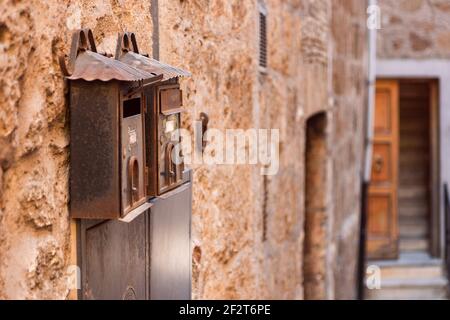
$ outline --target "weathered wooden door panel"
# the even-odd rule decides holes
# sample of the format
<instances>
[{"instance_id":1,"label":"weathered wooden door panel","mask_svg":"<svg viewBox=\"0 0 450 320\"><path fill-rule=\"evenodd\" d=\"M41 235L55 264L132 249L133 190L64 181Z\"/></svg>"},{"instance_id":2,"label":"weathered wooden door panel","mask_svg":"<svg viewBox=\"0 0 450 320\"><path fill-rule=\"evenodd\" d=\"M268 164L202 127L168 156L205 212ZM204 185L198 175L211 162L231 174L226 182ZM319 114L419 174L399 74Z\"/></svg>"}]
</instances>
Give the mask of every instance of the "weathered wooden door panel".
<instances>
[{"instance_id":1,"label":"weathered wooden door panel","mask_svg":"<svg viewBox=\"0 0 450 320\"><path fill-rule=\"evenodd\" d=\"M375 110L373 154L372 175L371 183L369 187L368 206L368 232L367 251L369 259L385 259L396 258L398 254L398 201L397 197L398 187L399 119L399 87L397 81L378 81L376 92L376 106Z\"/></svg>"}]
</instances>

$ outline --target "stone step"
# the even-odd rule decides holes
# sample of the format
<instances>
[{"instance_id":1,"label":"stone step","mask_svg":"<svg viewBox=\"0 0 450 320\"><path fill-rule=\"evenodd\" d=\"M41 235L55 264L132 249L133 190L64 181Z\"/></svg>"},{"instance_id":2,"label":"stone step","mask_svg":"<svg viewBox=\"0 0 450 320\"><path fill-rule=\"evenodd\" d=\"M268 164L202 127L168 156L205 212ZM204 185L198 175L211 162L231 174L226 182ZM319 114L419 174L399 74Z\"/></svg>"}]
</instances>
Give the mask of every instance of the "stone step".
<instances>
[{"instance_id":1,"label":"stone step","mask_svg":"<svg viewBox=\"0 0 450 320\"><path fill-rule=\"evenodd\" d=\"M399 214L399 225L405 224L407 225L424 224L428 227L428 222L426 214L421 211L413 212L409 210L402 210Z\"/></svg>"},{"instance_id":2,"label":"stone step","mask_svg":"<svg viewBox=\"0 0 450 320\"><path fill-rule=\"evenodd\" d=\"M430 142L427 136L422 135L420 132L415 132L403 137L403 139L400 139L400 146L403 147L413 147L411 148L420 147L424 147L428 146Z\"/></svg>"},{"instance_id":3,"label":"stone step","mask_svg":"<svg viewBox=\"0 0 450 320\"><path fill-rule=\"evenodd\" d=\"M408 198L402 197L404 198L398 198L398 203L400 207L405 207L409 208L414 207L428 208L429 198L425 195L421 195L423 196L418 196L414 198ZM427 209L423 212L427 213Z\"/></svg>"},{"instance_id":4,"label":"stone step","mask_svg":"<svg viewBox=\"0 0 450 320\"><path fill-rule=\"evenodd\" d=\"M435 277L437 278L423 279L389 279L381 281L381 289L377 290L366 290L366 299L377 300L438 300L447 299L448 296L447 291L447 280L443 277Z\"/></svg>"},{"instance_id":5,"label":"stone step","mask_svg":"<svg viewBox=\"0 0 450 320\"><path fill-rule=\"evenodd\" d=\"M429 173L424 171L426 170L409 170L405 171L405 170L400 172L399 181L399 187L400 189L413 185L418 185L423 184L427 182L428 174Z\"/></svg>"},{"instance_id":6,"label":"stone step","mask_svg":"<svg viewBox=\"0 0 450 320\"><path fill-rule=\"evenodd\" d=\"M429 145L427 144L421 143L414 145L413 144L415 143L410 143L412 144L406 144L402 145L399 147L400 151L401 156L402 155L406 153L410 153L419 154L417 153L424 154L429 154Z\"/></svg>"},{"instance_id":7,"label":"stone step","mask_svg":"<svg viewBox=\"0 0 450 320\"><path fill-rule=\"evenodd\" d=\"M399 204L399 215L400 219L406 218L404 219L415 218L425 218L428 211L426 202L417 203L417 201L416 200L416 205L412 205L411 203Z\"/></svg>"},{"instance_id":8,"label":"stone step","mask_svg":"<svg viewBox=\"0 0 450 320\"><path fill-rule=\"evenodd\" d=\"M418 153L411 151L413 152L404 152L407 154L402 154L399 161L400 165L400 172L405 171L404 167L402 166L416 166L420 168L424 171L427 171L426 163L427 164L430 158L427 153L422 153L416 154Z\"/></svg>"},{"instance_id":9,"label":"stone step","mask_svg":"<svg viewBox=\"0 0 450 320\"><path fill-rule=\"evenodd\" d=\"M428 196L428 188L424 186L411 186L405 187L407 186L404 187L399 189L398 194L399 199L410 199L414 198L414 199L426 197Z\"/></svg>"},{"instance_id":10,"label":"stone step","mask_svg":"<svg viewBox=\"0 0 450 320\"><path fill-rule=\"evenodd\" d=\"M403 122L417 122L417 118L421 118L425 120L423 121L428 121L426 112L423 111L425 110L418 108L412 108L407 111L409 112L403 112L401 116Z\"/></svg>"},{"instance_id":11,"label":"stone step","mask_svg":"<svg viewBox=\"0 0 450 320\"><path fill-rule=\"evenodd\" d=\"M396 279L422 279L439 278L444 277L444 273L442 265L430 265L426 266L412 265L407 266L395 266L385 267L381 268L381 275L383 280Z\"/></svg>"},{"instance_id":12,"label":"stone step","mask_svg":"<svg viewBox=\"0 0 450 320\"><path fill-rule=\"evenodd\" d=\"M412 125L409 125L401 124L400 129L400 139L403 137L408 137L411 135L420 135L423 137L427 137L428 133L428 132L427 128L424 128L423 126L412 123Z\"/></svg>"},{"instance_id":13,"label":"stone step","mask_svg":"<svg viewBox=\"0 0 450 320\"><path fill-rule=\"evenodd\" d=\"M403 289L389 288L378 290L370 290L366 291L366 299L371 300L447 300L448 296L446 288L435 288L423 288L419 289L415 288L407 289Z\"/></svg>"},{"instance_id":14,"label":"stone step","mask_svg":"<svg viewBox=\"0 0 450 320\"><path fill-rule=\"evenodd\" d=\"M392 260L373 260L369 261L370 264L379 266L380 268L399 267L410 267L412 266L417 267L440 266L444 266L443 260L436 258L431 257L430 254L425 251L419 252L406 253L400 252L398 259Z\"/></svg>"},{"instance_id":15,"label":"stone step","mask_svg":"<svg viewBox=\"0 0 450 320\"><path fill-rule=\"evenodd\" d=\"M429 242L427 238L418 239L410 238L412 239L406 238L401 238L399 248L401 252L410 252L427 251L429 248Z\"/></svg>"},{"instance_id":16,"label":"stone step","mask_svg":"<svg viewBox=\"0 0 450 320\"><path fill-rule=\"evenodd\" d=\"M400 238L425 238L429 235L428 225L426 219L421 217L408 219L400 219L399 227L400 231Z\"/></svg>"},{"instance_id":17,"label":"stone step","mask_svg":"<svg viewBox=\"0 0 450 320\"><path fill-rule=\"evenodd\" d=\"M422 137L419 135L415 136L417 137L411 137L411 139L404 139L400 141L400 149L406 150L407 149L412 149L416 150L417 148L420 149L426 149L429 145L430 143L426 137Z\"/></svg>"},{"instance_id":18,"label":"stone step","mask_svg":"<svg viewBox=\"0 0 450 320\"><path fill-rule=\"evenodd\" d=\"M416 173L421 173L422 175L427 174L429 170L428 169L426 165L426 161L425 163L422 158L419 158L415 159L403 159L400 163L401 166L399 171L400 177L405 176L409 174Z\"/></svg>"}]
</instances>

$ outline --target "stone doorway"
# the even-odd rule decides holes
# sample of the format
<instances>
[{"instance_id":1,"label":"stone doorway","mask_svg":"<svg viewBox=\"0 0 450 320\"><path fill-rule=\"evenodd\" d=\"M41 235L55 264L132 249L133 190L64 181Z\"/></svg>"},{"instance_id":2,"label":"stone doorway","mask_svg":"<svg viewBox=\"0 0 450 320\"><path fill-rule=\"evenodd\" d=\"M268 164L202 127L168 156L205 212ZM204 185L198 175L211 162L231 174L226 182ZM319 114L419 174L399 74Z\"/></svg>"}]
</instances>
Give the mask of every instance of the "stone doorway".
<instances>
[{"instance_id":1,"label":"stone doorway","mask_svg":"<svg viewBox=\"0 0 450 320\"><path fill-rule=\"evenodd\" d=\"M395 212L386 216L386 226L395 226L394 245L394 255L383 256L383 251L372 251L373 259L367 262L369 266L379 268L380 288L366 291L366 299L447 299L447 281L443 261L439 255L440 214L439 205L439 130L438 81L427 79L398 79L398 80L377 81L377 106L375 123L379 124L390 115L398 116L397 143L398 156L393 157L393 168L398 168L398 176L393 201L393 210L389 211L380 209L368 212L369 222L369 245L376 237L377 227L382 225L380 222L381 212ZM395 99L388 103L382 103L382 90L387 83L392 84ZM381 154L378 148L374 147L374 169L372 173L372 184L379 182L376 178L377 153ZM390 106L389 110L398 110L393 113L382 113L383 106Z\"/></svg>"},{"instance_id":2,"label":"stone doorway","mask_svg":"<svg viewBox=\"0 0 450 320\"><path fill-rule=\"evenodd\" d=\"M304 283L304 298L307 300L317 300L326 299L326 272L327 268L326 259L327 233L327 224L328 220L326 203L327 177L327 118L325 113L320 113L310 118L306 124L305 172L305 218L304 227L305 235L303 251L304 259L303 269Z\"/></svg>"}]
</instances>

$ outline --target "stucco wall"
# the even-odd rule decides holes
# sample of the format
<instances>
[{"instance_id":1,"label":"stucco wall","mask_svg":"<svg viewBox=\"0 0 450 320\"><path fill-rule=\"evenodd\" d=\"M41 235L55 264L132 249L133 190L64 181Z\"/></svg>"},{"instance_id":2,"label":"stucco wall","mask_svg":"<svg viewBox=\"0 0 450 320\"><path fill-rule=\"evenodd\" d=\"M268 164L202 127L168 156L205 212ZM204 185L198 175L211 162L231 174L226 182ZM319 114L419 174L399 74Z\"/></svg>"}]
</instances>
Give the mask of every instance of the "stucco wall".
<instances>
[{"instance_id":1,"label":"stucco wall","mask_svg":"<svg viewBox=\"0 0 450 320\"><path fill-rule=\"evenodd\" d=\"M359 181L365 89L364 83L365 63L365 2L358 0L267 0L268 18L268 69L264 76L258 70L257 1L196 1L159 1L160 60L191 70L193 77L182 82L187 110L184 126L192 131L192 123L202 111L210 116L210 127L219 129L280 128L280 169L277 176L262 177L258 166L218 166L194 165L193 244L193 297L198 299L213 298L299 298L303 297L302 260L303 253L305 124L310 115L326 111L328 122L327 195L325 270L328 298L354 298L355 290L359 212ZM70 223L68 216L68 138L67 107L64 95L65 86L56 58L70 50L70 30L82 27L92 28L101 51L113 52L118 31L135 31L142 50L152 54L152 26L149 1L135 0L123 1L113 0L55 1L7 2L0 12L0 178L0 280L0 295L5 298L67 298L68 289L65 275L71 256Z\"/></svg>"}]
</instances>

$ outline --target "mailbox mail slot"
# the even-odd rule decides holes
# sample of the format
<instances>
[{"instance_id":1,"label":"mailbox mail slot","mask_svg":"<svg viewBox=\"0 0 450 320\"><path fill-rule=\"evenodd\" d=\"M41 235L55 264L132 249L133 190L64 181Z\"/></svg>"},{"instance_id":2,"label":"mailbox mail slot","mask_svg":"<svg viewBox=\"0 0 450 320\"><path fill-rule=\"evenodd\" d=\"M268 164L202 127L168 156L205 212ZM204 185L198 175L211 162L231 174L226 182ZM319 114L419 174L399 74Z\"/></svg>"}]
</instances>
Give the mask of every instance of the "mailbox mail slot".
<instances>
[{"instance_id":1,"label":"mailbox mail slot","mask_svg":"<svg viewBox=\"0 0 450 320\"><path fill-rule=\"evenodd\" d=\"M122 193L122 211L126 214L140 205L146 202L146 177L145 173L146 169L145 152L144 124L143 109L143 103L144 97L140 94L131 98L122 100L122 108L121 141L122 151L122 175L121 179Z\"/></svg>"}]
</instances>

